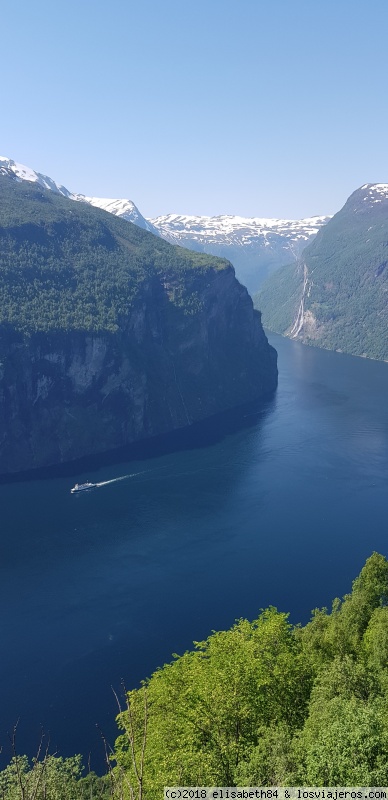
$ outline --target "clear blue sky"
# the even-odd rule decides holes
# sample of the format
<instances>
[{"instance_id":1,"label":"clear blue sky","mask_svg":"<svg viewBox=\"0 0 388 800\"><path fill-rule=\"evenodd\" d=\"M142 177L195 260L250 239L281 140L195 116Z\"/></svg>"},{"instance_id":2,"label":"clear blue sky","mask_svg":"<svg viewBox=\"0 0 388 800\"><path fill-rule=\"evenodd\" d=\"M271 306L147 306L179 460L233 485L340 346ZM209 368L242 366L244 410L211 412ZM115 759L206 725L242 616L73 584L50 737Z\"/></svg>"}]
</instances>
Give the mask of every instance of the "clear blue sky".
<instances>
[{"instance_id":1,"label":"clear blue sky","mask_svg":"<svg viewBox=\"0 0 388 800\"><path fill-rule=\"evenodd\" d=\"M54 178L74 191L97 196L131 198L148 218L168 212L215 215L220 213L293 218L336 212L352 191L365 182L388 182L387 139L388 121L387 82L388 0L162 0L6 0L1 9L1 91L0 152Z\"/></svg>"}]
</instances>

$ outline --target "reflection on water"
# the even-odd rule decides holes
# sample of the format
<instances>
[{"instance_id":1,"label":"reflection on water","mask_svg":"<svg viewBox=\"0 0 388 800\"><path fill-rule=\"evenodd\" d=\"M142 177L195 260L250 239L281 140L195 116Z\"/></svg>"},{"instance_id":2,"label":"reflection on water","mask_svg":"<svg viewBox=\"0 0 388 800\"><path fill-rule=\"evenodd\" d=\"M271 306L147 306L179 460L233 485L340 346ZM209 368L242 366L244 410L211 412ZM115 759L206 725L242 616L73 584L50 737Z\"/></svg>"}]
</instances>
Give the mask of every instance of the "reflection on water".
<instances>
[{"instance_id":1,"label":"reflection on water","mask_svg":"<svg viewBox=\"0 0 388 800\"><path fill-rule=\"evenodd\" d=\"M213 630L230 626L238 616L254 616L269 603L291 613L292 621L307 621L311 607L329 604L334 596L344 594L366 558L374 549L386 554L388 438L388 365L322 351L270 336L279 353L279 389L273 401L227 420L211 420L207 425L177 436L173 445L165 441L140 449L126 462L124 453L85 465L71 474L69 468L55 477L7 483L0 486L2 517L0 544L0 626L4 650L0 665L1 709L0 742L5 740L5 732L21 715L19 747L33 753L42 722L61 754L100 749L94 725L98 721L111 740L115 734L115 706L110 686L119 687L121 677L130 688L164 662ZM99 490L71 496L70 487L87 479L102 485Z\"/></svg>"}]
</instances>

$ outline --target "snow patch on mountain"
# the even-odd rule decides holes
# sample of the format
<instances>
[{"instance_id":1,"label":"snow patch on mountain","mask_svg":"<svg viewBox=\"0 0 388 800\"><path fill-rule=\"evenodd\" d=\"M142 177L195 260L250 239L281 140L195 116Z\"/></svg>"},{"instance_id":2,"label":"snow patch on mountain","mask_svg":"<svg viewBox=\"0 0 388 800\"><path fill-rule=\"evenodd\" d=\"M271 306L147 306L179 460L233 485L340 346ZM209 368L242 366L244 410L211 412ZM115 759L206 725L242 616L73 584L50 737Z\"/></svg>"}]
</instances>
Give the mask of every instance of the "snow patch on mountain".
<instances>
[{"instance_id":1,"label":"snow patch on mountain","mask_svg":"<svg viewBox=\"0 0 388 800\"><path fill-rule=\"evenodd\" d=\"M115 199L81 196L78 198L84 200L82 201L87 202L94 206L102 209L110 213L133 223L160 237L159 233L150 222L143 217L134 203L128 199Z\"/></svg>"},{"instance_id":2,"label":"snow patch on mountain","mask_svg":"<svg viewBox=\"0 0 388 800\"><path fill-rule=\"evenodd\" d=\"M74 195L63 186L58 184L48 176L36 172L32 169L22 164L5 157L0 156L0 166L13 173L18 179L36 183L43 188L48 189L57 193L73 199L79 199L80 196Z\"/></svg>"},{"instance_id":3,"label":"snow patch on mountain","mask_svg":"<svg viewBox=\"0 0 388 800\"><path fill-rule=\"evenodd\" d=\"M84 195L71 192L65 187L47 176L37 172L26 166L6 157L0 156L0 174L11 174L15 175L17 179L35 183L44 188L73 200L86 203L102 209L127 220L159 236L160 235L146 219L141 214L137 207L131 200L125 199L118 200L94 197L88 197Z\"/></svg>"},{"instance_id":4,"label":"snow patch on mountain","mask_svg":"<svg viewBox=\"0 0 388 800\"><path fill-rule=\"evenodd\" d=\"M228 258L234 265L238 279L253 293L257 291L265 279L275 270L285 264L298 260L304 248L329 220L330 216L317 216L299 220L293 220L225 215L212 217L204 216L192 216L172 214L155 218L151 222L163 238L174 244Z\"/></svg>"},{"instance_id":5,"label":"snow patch on mountain","mask_svg":"<svg viewBox=\"0 0 388 800\"><path fill-rule=\"evenodd\" d=\"M269 238L273 235L285 237L288 241L308 240L311 236L316 235L319 230L331 217L325 216L319 216L298 220L290 220L266 218L245 218L240 216L224 215L212 217L204 216L190 216L171 214L149 220L158 229L163 237L178 243L183 239L192 239L203 244L207 242L214 244L234 244L249 245L259 237L263 238L264 246L269 246Z\"/></svg>"},{"instance_id":6,"label":"snow patch on mountain","mask_svg":"<svg viewBox=\"0 0 388 800\"><path fill-rule=\"evenodd\" d=\"M380 184L366 184L361 187L361 191L366 190L366 193L362 200L372 203L377 203L382 202L388 198L388 184L382 183Z\"/></svg>"}]
</instances>

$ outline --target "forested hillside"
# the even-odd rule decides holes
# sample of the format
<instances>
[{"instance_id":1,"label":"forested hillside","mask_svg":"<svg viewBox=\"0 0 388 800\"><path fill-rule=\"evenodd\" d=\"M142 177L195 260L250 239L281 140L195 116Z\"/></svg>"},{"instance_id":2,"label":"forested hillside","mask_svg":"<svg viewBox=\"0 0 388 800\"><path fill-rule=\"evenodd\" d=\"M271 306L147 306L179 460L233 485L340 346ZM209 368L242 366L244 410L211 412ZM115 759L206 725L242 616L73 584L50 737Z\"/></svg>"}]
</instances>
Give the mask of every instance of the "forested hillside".
<instances>
[{"instance_id":1,"label":"forested hillside","mask_svg":"<svg viewBox=\"0 0 388 800\"><path fill-rule=\"evenodd\" d=\"M0 290L1 294L0 323L22 333L58 331L116 332L128 315L144 281L158 275L166 282L174 280L174 286L169 295L170 302L190 313L194 312L199 299L186 279L188 275L225 269L229 266L227 261L175 247L134 225L98 209L74 202L29 182L19 183L14 179L4 176L0 178Z\"/></svg>"},{"instance_id":2,"label":"forested hillside","mask_svg":"<svg viewBox=\"0 0 388 800\"><path fill-rule=\"evenodd\" d=\"M5 800L35 797L39 800L91 798L161 798L164 785L230 785L385 786L388 781L388 561L381 555L373 553L343 600L335 599L331 610L316 609L306 627L291 625L286 614L269 607L252 622L241 619L228 631L214 632L207 640L196 644L195 650L175 659L127 695L127 708L117 717L120 733L110 760L109 774L101 779L91 773L83 778L80 759L41 758L31 767L25 758L16 757L0 777L0 796Z\"/></svg>"},{"instance_id":3,"label":"forested hillside","mask_svg":"<svg viewBox=\"0 0 388 800\"><path fill-rule=\"evenodd\" d=\"M0 456L0 474L39 468L122 447L133 442L165 434L222 412L252 402L274 391L277 384L276 352L270 347L246 289L237 282L232 266L225 260L176 247L142 229L103 210L67 198L29 182L20 182L8 174L0 176Z\"/></svg>"},{"instance_id":4,"label":"forested hillside","mask_svg":"<svg viewBox=\"0 0 388 800\"><path fill-rule=\"evenodd\" d=\"M255 298L255 305L263 312L263 324L269 329L313 345L377 359L388 360L388 306L387 302L388 282L388 186L384 184L371 184L362 187L351 195L345 205L319 232L314 242L305 249L298 263L284 267L269 278Z\"/></svg>"}]
</instances>

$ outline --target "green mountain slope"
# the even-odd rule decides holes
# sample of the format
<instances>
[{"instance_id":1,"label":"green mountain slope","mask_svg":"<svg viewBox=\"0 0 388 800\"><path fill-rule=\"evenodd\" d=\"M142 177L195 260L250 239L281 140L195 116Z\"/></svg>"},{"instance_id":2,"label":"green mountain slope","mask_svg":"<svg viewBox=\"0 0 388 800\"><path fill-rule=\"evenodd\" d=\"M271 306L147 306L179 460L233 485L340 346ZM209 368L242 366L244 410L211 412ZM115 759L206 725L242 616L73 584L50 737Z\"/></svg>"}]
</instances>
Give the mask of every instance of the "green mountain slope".
<instances>
[{"instance_id":1,"label":"green mountain slope","mask_svg":"<svg viewBox=\"0 0 388 800\"><path fill-rule=\"evenodd\" d=\"M277 381L276 352L270 347L246 289L239 284L229 261L175 247L146 231L108 213L6 175L0 181L0 473L13 472L63 462L169 432L259 398L275 389Z\"/></svg>"},{"instance_id":2,"label":"green mountain slope","mask_svg":"<svg viewBox=\"0 0 388 800\"><path fill-rule=\"evenodd\" d=\"M384 183L365 186L353 193L341 211L337 213L319 233L313 243L307 247L298 263L283 268L270 278L255 297L255 305L262 310L264 325L270 329L308 344L388 361L388 187Z\"/></svg>"},{"instance_id":3,"label":"green mountain slope","mask_svg":"<svg viewBox=\"0 0 388 800\"><path fill-rule=\"evenodd\" d=\"M0 323L8 323L16 330L27 333L53 330L116 331L133 304L141 285L148 276L156 274L175 279L176 285L170 301L192 310L196 301L187 290L186 272L194 271L224 270L231 265L225 260L174 247L134 225L93 207L79 204L27 182L20 183L13 179L3 176L0 180Z\"/></svg>"}]
</instances>

